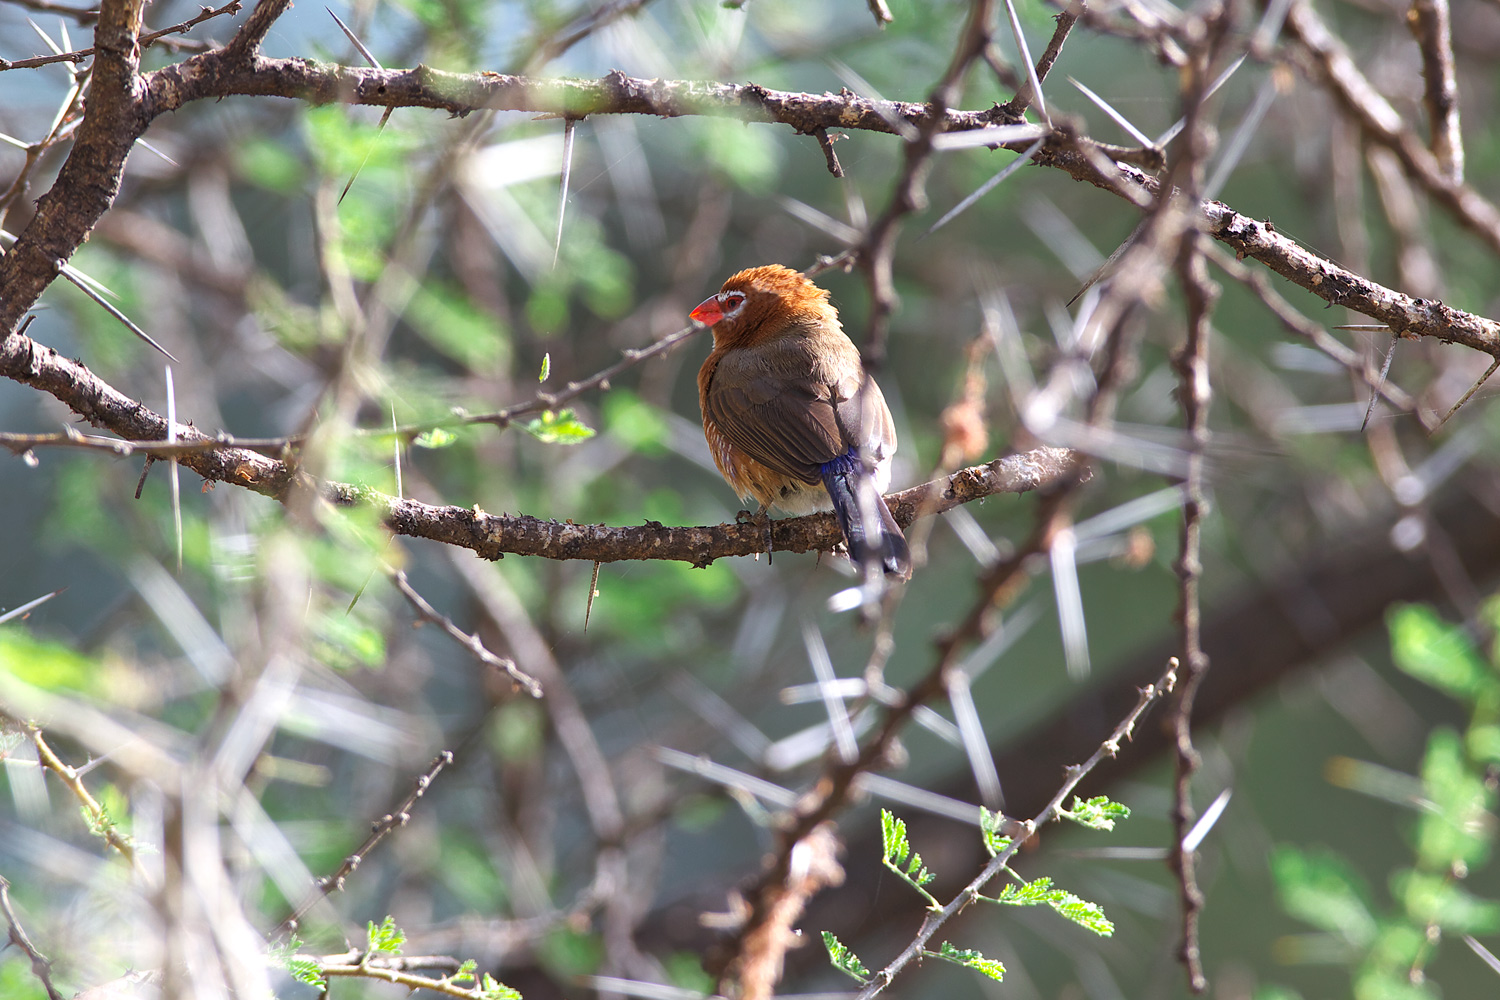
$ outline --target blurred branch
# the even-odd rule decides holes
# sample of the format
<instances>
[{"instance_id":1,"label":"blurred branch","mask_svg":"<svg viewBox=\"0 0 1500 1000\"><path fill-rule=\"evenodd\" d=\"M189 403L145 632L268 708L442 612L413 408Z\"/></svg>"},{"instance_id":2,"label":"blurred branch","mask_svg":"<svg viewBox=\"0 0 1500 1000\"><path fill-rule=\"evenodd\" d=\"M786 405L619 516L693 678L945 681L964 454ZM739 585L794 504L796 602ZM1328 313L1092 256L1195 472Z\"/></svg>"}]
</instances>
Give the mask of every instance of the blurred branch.
<instances>
[{"instance_id":1,"label":"blurred branch","mask_svg":"<svg viewBox=\"0 0 1500 1000\"><path fill-rule=\"evenodd\" d=\"M1390 545L1391 527L1405 512L1385 510L1331 526L1337 533L1313 543L1289 563L1214 600L1201 622L1202 646L1214 664L1196 698L1195 717L1200 728L1256 703L1283 681L1301 682L1309 672L1326 667L1351 638L1378 626L1392 602L1443 601L1444 584L1428 558ZM1030 815L1043 808L1055 791L1057 769L1086 757L1099 746L1107 720L1122 718L1136 702L1140 689L1161 674L1161 664L1180 649L1180 634L1147 641L1026 727L1000 735L992 742L996 766L1003 776L1008 815ZM1500 473L1484 471L1436 498L1431 515L1433 522L1448 526L1465 571L1478 579L1494 579L1500 568ZM906 911L892 904L880 879L849 879L840 893L818 898L803 923L872 940L907 933L896 925ZM1102 762L1085 789L1090 795L1158 763L1173 748L1171 728L1154 724L1138 730L1130 753ZM977 868L987 860L972 826L935 824L930 832L943 840L922 853L952 859L944 864ZM707 934L672 932L673 925L691 924L691 915L657 914L654 950L706 949ZM861 824L846 836L849 857L879 863L879 832ZM971 800L975 782L967 768L954 771L929 787L942 795ZM806 948L793 960L801 972L827 965L827 954ZM705 888L696 900L707 900L713 891Z\"/></svg>"},{"instance_id":2,"label":"blurred branch","mask_svg":"<svg viewBox=\"0 0 1500 1000\"><path fill-rule=\"evenodd\" d=\"M33 973L42 984L49 1000L63 1000L63 996L52 983L50 974L51 962L36 949L13 910L9 893L10 883L5 877L0 877L0 911L7 922L9 942L16 945L29 959Z\"/></svg>"},{"instance_id":3,"label":"blurred branch","mask_svg":"<svg viewBox=\"0 0 1500 1000\"><path fill-rule=\"evenodd\" d=\"M1391 149L1399 157L1406 171L1463 225L1485 242L1491 250L1500 254L1500 208L1465 183L1428 148L1363 73L1345 45L1331 33L1306 0L1294 1L1285 22L1287 31L1300 42L1310 64L1311 75L1321 80L1346 113L1356 120L1368 138Z\"/></svg>"},{"instance_id":4,"label":"blurred branch","mask_svg":"<svg viewBox=\"0 0 1500 1000\"><path fill-rule=\"evenodd\" d=\"M1452 42L1451 18L1448 0L1413 0L1406 20L1422 54L1424 85L1424 99L1431 131L1430 148L1450 181L1461 184L1464 178L1464 154L1460 124L1459 100Z\"/></svg>"},{"instance_id":5,"label":"blurred branch","mask_svg":"<svg viewBox=\"0 0 1500 1000\"><path fill-rule=\"evenodd\" d=\"M871 292L869 332L862 350L866 366L877 370L884 362L890 317L896 306L893 260L900 223L905 216L926 207L925 183L930 171L934 136L945 130L950 106L958 97L960 85L970 66L981 57L990 42L990 26L994 13L994 0L974 0L948 68L931 92L923 121L912 131L903 146L903 167L886 208L870 227L852 256L865 275Z\"/></svg>"},{"instance_id":6,"label":"blurred branch","mask_svg":"<svg viewBox=\"0 0 1500 1000\"><path fill-rule=\"evenodd\" d=\"M521 64L525 73L534 73L598 30L624 17L634 16L652 0L608 0L600 5L576 15L560 26L542 34L529 45L531 52Z\"/></svg>"},{"instance_id":7,"label":"blurred branch","mask_svg":"<svg viewBox=\"0 0 1500 1000\"><path fill-rule=\"evenodd\" d=\"M8 0L12 5L47 13L53 13L72 18L81 24L91 24L97 21L99 13L98 6L83 7L54 2L54 0Z\"/></svg>"}]
</instances>

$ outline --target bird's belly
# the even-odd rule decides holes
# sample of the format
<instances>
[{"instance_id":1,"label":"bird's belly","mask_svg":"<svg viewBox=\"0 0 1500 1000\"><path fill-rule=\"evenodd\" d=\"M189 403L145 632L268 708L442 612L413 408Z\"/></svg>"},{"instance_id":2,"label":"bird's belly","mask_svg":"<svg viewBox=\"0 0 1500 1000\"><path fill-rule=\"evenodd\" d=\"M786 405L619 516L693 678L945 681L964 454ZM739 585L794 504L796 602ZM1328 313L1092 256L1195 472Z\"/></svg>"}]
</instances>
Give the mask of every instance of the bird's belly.
<instances>
[{"instance_id":1,"label":"bird's belly","mask_svg":"<svg viewBox=\"0 0 1500 1000\"><path fill-rule=\"evenodd\" d=\"M809 485L794 480L782 482L771 499L772 506L790 516L799 516L833 509L832 500L823 484Z\"/></svg>"}]
</instances>

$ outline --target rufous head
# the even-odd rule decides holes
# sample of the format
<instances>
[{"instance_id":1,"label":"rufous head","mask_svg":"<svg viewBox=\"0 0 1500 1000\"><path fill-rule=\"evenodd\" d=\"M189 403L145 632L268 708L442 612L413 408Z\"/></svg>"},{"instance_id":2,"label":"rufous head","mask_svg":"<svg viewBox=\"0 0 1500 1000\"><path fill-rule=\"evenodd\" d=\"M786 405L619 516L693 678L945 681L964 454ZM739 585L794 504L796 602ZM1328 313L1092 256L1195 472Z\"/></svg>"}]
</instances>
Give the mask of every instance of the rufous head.
<instances>
[{"instance_id":1,"label":"rufous head","mask_svg":"<svg viewBox=\"0 0 1500 1000\"><path fill-rule=\"evenodd\" d=\"M799 272L781 265L766 265L740 271L729 278L718 293L703 302L690 313L690 318L713 328L715 347L750 341L761 335L773 335L795 323L828 324L839 330L837 311L828 301L828 293Z\"/></svg>"}]
</instances>

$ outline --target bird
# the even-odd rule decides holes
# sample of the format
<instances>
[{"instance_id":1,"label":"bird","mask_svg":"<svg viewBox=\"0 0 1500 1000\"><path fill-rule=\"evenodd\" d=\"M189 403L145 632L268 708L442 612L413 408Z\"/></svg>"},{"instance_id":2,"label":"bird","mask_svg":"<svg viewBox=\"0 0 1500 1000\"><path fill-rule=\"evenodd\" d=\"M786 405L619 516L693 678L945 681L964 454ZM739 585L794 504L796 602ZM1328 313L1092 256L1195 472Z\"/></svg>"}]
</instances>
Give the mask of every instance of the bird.
<instances>
[{"instance_id":1,"label":"bird","mask_svg":"<svg viewBox=\"0 0 1500 1000\"><path fill-rule=\"evenodd\" d=\"M840 525L851 560L861 568L903 580L911 579L912 565L908 544L884 499L897 442L891 413L876 382L866 373L858 349L846 335L827 293L798 271L781 265L766 265L739 271L690 313L691 319L712 328L713 346L697 377L705 436L719 471L743 499L760 503L759 517L772 507L794 516L832 509Z\"/></svg>"}]
</instances>

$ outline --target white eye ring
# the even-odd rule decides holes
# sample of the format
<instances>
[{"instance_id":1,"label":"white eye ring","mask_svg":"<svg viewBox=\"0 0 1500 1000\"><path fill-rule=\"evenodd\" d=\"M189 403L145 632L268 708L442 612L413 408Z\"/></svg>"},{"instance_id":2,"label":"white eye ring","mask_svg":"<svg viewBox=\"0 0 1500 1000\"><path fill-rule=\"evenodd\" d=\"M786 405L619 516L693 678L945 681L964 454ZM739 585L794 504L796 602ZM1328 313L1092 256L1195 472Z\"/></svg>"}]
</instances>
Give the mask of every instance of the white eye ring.
<instances>
[{"instance_id":1,"label":"white eye ring","mask_svg":"<svg viewBox=\"0 0 1500 1000\"><path fill-rule=\"evenodd\" d=\"M725 318L732 318L738 315L743 308L747 297L744 292L736 290L732 291L721 292L718 296L721 309Z\"/></svg>"}]
</instances>

